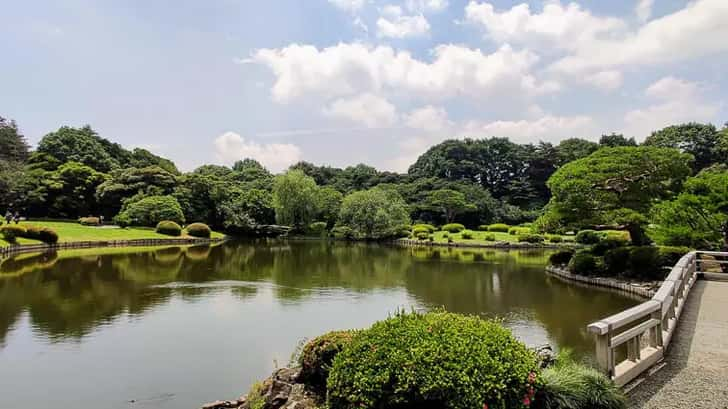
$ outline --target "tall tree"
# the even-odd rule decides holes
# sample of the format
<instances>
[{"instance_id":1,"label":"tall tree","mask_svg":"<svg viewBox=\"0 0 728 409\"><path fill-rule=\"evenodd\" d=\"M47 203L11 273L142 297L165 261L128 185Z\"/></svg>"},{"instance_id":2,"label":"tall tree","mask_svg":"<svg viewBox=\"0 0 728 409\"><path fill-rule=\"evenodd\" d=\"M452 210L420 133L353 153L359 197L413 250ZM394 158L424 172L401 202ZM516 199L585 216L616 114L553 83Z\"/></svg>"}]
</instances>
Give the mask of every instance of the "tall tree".
<instances>
[{"instance_id":1,"label":"tall tree","mask_svg":"<svg viewBox=\"0 0 728 409\"><path fill-rule=\"evenodd\" d=\"M464 194L458 191L450 189L441 189L432 192L428 195L426 205L435 211L442 213L447 223L452 223L457 215L464 213L466 211L475 209L474 205L467 202Z\"/></svg>"},{"instance_id":2,"label":"tall tree","mask_svg":"<svg viewBox=\"0 0 728 409\"><path fill-rule=\"evenodd\" d=\"M724 139L725 135L719 132L713 124L686 123L686 124L670 126L658 131L654 132L645 140L644 144L648 146L666 147L679 149L681 151L693 155L695 159L693 166L694 171L697 172L714 164L728 163L728 152L725 148L728 144Z\"/></svg>"},{"instance_id":3,"label":"tall tree","mask_svg":"<svg viewBox=\"0 0 728 409\"><path fill-rule=\"evenodd\" d=\"M273 191L273 203L275 210L277 222L284 225L290 226L297 231L304 231L315 218L317 211L318 188L314 179L305 175L301 170L290 170L285 173L276 177L274 182Z\"/></svg>"},{"instance_id":4,"label":"tall tree","mask_svg":"<svg viewBox=\"0 0 728 409\"><path fill-rule=\"evenodd\" d=\"M0 116L0 161L13 162L23 162L29 157L29 147L25 139L24 135L20 132L16 123L14 120L8 120Z\"/></svg>"},{"instance_id":5,"label":"tall tree","mask_svg":"<svg viewBox=\"0 0 728 409\"><path fill-rule=\"evenodd\" d=\"M568 163L588 156L600 148L598 143L579 138L570 138L568 139L562 140L556 148L557 166L562 166Z\"/></svg>"},{"instance_id":6,"label":"tall tree","mask_svg":"<svg viewBox=\"0 0 728 409\"><path fill-rule=\"evenodd\" d=\"M395 236L404 226L408 225L410 221L405 202L399 194L392 189L375 188L364 191L357 191L346 196L342 203L339 220L339 226L345 226L351 229L355 238L362 239L381 239Z\"/></svg>"},{"instance_id":7,"label":"tall tree","mask_svg":"<svg viewBox=\"0 0 728 409\"><path fill-rule=\"evenodd\" d=\"M599 141L599 145L602 147L608 147L631 146L638 146L634 138L625 139L624 135L612 133L607 135L602 135Z\"/></svg>"}]
</instances>

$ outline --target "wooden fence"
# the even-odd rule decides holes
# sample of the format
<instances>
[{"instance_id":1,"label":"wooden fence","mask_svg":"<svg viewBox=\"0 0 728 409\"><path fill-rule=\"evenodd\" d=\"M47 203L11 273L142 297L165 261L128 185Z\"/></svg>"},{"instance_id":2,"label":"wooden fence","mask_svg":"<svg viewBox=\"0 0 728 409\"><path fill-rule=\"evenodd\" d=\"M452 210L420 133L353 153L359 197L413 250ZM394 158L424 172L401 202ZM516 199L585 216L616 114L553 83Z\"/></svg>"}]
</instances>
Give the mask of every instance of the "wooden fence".
<instances>
[{"instance_id":1,"label":"wooden fence","mask_svg":"<svg viewBox=\"0 0 728 409\"><path fill-rule=\"evenodd\" d=\"M22 245L16 245L0 247L0 259L18 254L27 253L42 252L62 250L107 247L146 246L179 245L206 244L220 241L224 239L185 238L169 239L144 239L122 240L92 241L82 241L59 243L52 245L44 244Z\"/></svg>"},{"instance_id":2,"label":"wooden fence","mask_svg":"<svg viewBox=\"0 0 728 409\"><path fill-rule=\"evenodd\" d=\"M617 385L622 386L634 379L661 359L669 345L690 291L698 276L698 264L708 262L699 258L701 254L728 258L728 253L708 252L690 252L682 257L675 265L663 283L651 299L632 308L590 324L587 329L596 336L596 353L599 366L614 380ZM626 346L626 359L616 363L617 348ZM709 260L719 264L727 262Z\"/></svg>"}]
</instances>

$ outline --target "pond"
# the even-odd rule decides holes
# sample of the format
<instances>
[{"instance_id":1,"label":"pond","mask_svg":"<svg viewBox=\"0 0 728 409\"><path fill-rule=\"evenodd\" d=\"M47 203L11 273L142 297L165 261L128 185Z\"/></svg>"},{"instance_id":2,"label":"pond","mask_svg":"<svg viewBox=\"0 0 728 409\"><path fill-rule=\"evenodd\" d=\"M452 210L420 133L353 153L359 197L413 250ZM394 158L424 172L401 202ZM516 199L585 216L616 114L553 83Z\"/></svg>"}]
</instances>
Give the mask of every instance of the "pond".
<instances>
[{"instance_id":1,"label":"pond","mask_svg":"<svg viewBox=\"0 0 728 409\"><path fill-rule=\"evenodd\" d=\"M573 349L578 356L590 358L594 346L585 326L590 322L638 303L618 294L564 283L543 273L549 252L415 248L343 243L266 241L262 242L230 242L210 247L101 249L18 256L0 263L0 409L57 408L196 408L206 401L238 397L255 381L266 377L277 366L286 366L302 340L336 329L365 327L399 309L429 309L443 307L450 311L502 318L520 339L532 346L546 344Z\"/></svg>"}]
</instances>

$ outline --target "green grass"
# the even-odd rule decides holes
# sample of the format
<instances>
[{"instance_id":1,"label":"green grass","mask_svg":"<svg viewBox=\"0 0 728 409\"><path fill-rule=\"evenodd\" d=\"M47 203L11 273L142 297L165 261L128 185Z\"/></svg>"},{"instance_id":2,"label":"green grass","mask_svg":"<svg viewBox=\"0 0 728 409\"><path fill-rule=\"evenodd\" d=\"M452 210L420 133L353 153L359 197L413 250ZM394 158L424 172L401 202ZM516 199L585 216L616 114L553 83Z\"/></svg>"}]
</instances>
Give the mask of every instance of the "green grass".
<instances>
[{"instance_id":1,"label":"green grass","mask_svg":"<svg viewBox=\"0 0 728 409\"><path fill-rule=\"evenodd\" d=\"M29 221L20 223L21 226L27 226L32 225L51 228L57 232L59 236L59 242L90 241L117 240L149 239L172 238L172 237L156 233L153 228L135 227L131 227L123 229L117 228L107 228L87 226L83 226L75 222L55 221L44 221ZM21 238L17 239L19 244L35 244L39 243L38 241ZM224 234L217 232L213 232L210 238L223 238ZM0 246L11 245L0 236ZM183 230L182 238L189 238Z\"/></svg>"},{"instance_id":2,"label":"green grass","mask_svg":"<svg viewBox=\"0 0 728 409\"><path fill-rule=\"evenodd\" d=\"M472 230L473 239L462 239L462 233L447 233L452 240L456 243L483 244L494 244L498 242L518 243L518 235L511 235L507 233L499 232L489 232ZM445 236L446 232L442 231L437 231L433 234L435 243L447 243L448 241ZM573 243L574 237L572 236L562 236L563 242L568 243ZM489 241L485 240L486 235L491 235L495 237L495 241ZM545 243L550 243L547 239Z\"/></svg>"}]
</instances>

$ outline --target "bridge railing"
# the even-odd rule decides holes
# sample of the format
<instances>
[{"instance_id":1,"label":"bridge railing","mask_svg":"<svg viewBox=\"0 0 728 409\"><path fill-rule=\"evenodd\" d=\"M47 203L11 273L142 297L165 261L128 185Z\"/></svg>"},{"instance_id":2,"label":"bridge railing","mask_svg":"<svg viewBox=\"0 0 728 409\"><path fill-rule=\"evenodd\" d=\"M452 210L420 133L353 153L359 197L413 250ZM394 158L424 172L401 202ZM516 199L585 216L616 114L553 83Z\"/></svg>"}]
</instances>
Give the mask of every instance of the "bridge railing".
<instances>
[{"instance_id":1,"label":"bridge railing","mask_svg":"<svg viewBox=\"0 0 728 409\"><path fill-rule=\"evenodd\" d=\"M697 277L697 264L705 261L699 259L698 254L728 257L728 253L706 252L691 252L684 255L675 265L652 299L634 307L588 325L588 331L596 335L596 353L598 365L612 378L617 385L622 386L634 379L661 359L671 340L684 306L687 297ZM626 354L617 354L618 349L626 346Z\"/></svg>"}]
</instances>

